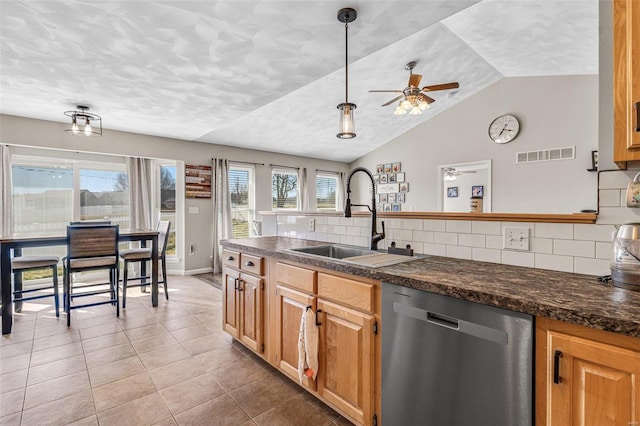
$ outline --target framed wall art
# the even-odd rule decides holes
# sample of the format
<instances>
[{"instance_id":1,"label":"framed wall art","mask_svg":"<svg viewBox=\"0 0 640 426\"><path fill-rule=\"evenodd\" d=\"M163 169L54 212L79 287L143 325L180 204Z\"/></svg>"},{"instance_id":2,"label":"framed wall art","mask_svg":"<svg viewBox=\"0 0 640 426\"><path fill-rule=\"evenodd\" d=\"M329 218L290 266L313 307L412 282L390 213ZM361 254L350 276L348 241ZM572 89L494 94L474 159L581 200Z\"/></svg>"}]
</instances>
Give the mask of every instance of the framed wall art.
<instances>
[{"instance_id":1,"label":"framed wall art","mask_svg":"<svg viewBox=\"0 0 640 426\"><path fill-rule=\"evenodd\" d=\"M190 165L185 165L185 198L211 198L212 194L212 166Z\"/></svg>"},{"instance_id":2,"label":"framed wall art","mask_svg":"<svg viewBox=\"0 0 640 426\"><path fill-rule=\"evenodd\" d=\"M447 190L447 197L450 198L454 198L458 197L458 187L448 187Z\"/></svg>"},{"instance_id":3,"label":"framed wall art","mask_svg":"<svg viewBox=\"0 0 640 426\"><path fill-rule=\"evenodd\" d=\"M472 186L472 196L475 197L483 197L484 195L484 186L480 186Z\"/></svg>"}]
</instances>

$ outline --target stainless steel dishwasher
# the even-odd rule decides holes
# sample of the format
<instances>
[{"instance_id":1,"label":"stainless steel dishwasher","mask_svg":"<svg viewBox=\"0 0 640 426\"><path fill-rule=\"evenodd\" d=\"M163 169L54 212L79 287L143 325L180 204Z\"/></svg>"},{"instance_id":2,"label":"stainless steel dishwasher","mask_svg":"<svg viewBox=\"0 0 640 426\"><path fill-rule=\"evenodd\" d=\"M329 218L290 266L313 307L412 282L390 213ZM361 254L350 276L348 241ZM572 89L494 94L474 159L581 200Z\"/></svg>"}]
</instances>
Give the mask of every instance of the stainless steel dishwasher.
<instances>
[{"instance_id":1,"label":"stainless steel dishwasher","mask_svg":"<svg viewBox=\"0 0 640 426\"><path fill-rule=\"evenodd\" d=\"M516 426L533 425L533 318L529 315L399 286L383 283L382 296L382 426L470 426Z\"/></svg>"}]
</instances>

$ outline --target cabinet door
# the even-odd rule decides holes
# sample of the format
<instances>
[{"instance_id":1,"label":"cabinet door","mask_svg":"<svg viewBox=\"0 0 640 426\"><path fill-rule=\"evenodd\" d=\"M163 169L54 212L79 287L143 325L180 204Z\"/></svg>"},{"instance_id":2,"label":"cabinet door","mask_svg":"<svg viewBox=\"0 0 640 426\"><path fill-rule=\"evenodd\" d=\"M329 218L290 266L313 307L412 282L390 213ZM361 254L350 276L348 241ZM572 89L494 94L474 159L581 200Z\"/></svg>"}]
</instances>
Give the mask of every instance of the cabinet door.
<instances>
[{"instance_id":1,"label":"cabinet door","mask_svg":"<svg viewBox=\"0 0 640 426\"><path fill-rule=\"evenodd\" d=\"M264 283L263 279L249 275L241 274L238 291L239 302L239 321L240 325L239 330L240 340L257 353L263 353L263 303Z\"/></svg>"},{"instance_id":2,"label":"cabinet door","mask_svg":"<svg viewBox=\"0 0 640 426\"><path fill-rule=\"evenodd\" d=\"M640 4L639 0L614 0L614 24L613 28L614 38L614 161L640 160Z\"/></svg>"},{"instance_id":3,"label":"cabinet door","mask_svg":"<svg viewBox=\"0 0 640 426\"><path fill-rule=\"evenodd\" d=\"M548 411L549 425L601 425L622 426L637 425L640 421L640 353L630 350L557 332L550 332L547 358L548 372Z\"/></svg>"},{"instance_id":4,"label":"cabinet door","mask_svg":"<svg viewBox=\"0 0 640 426\"><path fill-rule=\"evenodd\" d=\"M239 284L239 272L226 268L223 271L223 330L236 338L239 336L238 329L239 322L238 313L239 302L237 289Z\"/></svg>"},{"instance_id":5,"label":"cabinet door","mask_svg":"<svg viewBox=\"0 0 640 426\"><path fill-rule=\"evenodd\" d=\"M371 420L374 392L374 348L373 327L374 317L324 300L318 299L318 308L320 323L320 345L318 383L318 390L319 394L338 407L358 422L364 424L369 424Z\"/></svg>"},{"instance_id":6,"label":"cabinet door","mask_svg":"<svg viewBox=\"0 0 640 426\"><path fill-rule=\"evenodd\" d=\"M310 306L315 310L316 300L314 296L290 289L286 287L278 285L276 289L277 304L276 311L276 357L279 369L285 374L297 382L299 382L298 369L298 339L302 315L307 307ZM302 385L307 388L315 390L316 386L315 382L305 377Z\"/></svg>"}]
</instances>

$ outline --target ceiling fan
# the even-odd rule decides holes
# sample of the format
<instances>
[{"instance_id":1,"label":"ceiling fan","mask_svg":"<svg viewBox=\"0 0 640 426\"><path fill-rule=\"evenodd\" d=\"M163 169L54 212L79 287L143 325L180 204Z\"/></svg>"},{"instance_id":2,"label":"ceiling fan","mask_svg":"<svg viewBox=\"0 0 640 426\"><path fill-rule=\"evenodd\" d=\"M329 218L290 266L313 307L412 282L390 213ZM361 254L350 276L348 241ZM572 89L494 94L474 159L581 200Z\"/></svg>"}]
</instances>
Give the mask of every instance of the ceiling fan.
<instances>
[{"instance_id":1,"label":"ceiling fan","mask_svg":"<svg viewBox=\"0 0 640 426\"><path fill-rule=\"evenodd\" d=\"M457 176L459 176L464 173L476 173L476 171L474 170L467 170L469 171L461 170L456 170L456 169L452 167L448 167L442 169L445 181L451 181L456 180Z\"/></svg>"},{"instance_id":2,"label":"ceiling fan","mask_svg":"<svg viewBox=\"0 0 640 426\"><path fill-rule=\"evenodd\" d=\"M400 101L393 114L402 115L408 113L414 115L421 114L423 110L427 109L431 103L436 100L422 92L430 92L444 90L454 89L459 87L459 83L455 82L426 86L419 88L422 77L419 73L414 75L412 71L417 63L416 61L410 61L404 68L410 72L408 86L402 90L369 90L369 92L380 92L401 93L397 97L383 104L382 107L387 106L397 101Z\"/></svg>"}]
</instances>

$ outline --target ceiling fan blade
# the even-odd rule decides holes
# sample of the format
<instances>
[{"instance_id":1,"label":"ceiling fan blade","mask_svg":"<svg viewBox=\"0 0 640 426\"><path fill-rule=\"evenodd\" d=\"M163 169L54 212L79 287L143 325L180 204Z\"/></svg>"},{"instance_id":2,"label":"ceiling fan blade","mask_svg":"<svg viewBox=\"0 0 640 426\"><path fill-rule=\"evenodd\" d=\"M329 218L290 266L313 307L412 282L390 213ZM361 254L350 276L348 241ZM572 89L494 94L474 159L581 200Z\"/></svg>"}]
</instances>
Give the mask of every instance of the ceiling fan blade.
<instances>
[{"instance_id":1,"label":"ceiling fan blade","mask_svg":"<svg viewBox=\"0 0 640 426\"><path fill-rule=\"evenodd\" d=\"M401 90L369 90L369 92L388 93L386 92L393 93L403 93L403 91Z\"/></svg>"},{"instance_id":2,"label":"ceiling fan blade","mask_svg":"<svg viewBox=\"0 0 640 426\"><path fill-rule=\"evenodd\" d=\"M427 104L430 104L436 101L436 100L424 94L421 94L424 99L426 100Z\"/></svg>"},{"instance_id":3,"label":"ceiling fan blade","mask_svg":"<svg viewBox=\"0 0 640 426\"><path fill-rule=\"evenodd\" d=\"M411 74L409 80L408 85L414 87L418 88L422 78L422 75L418 74Z\"/></svg>"},{"instance_id":4,"label":"ceiling fan blade","mask_svg":"<svg viewBox=\"0 0 640 426\"><path fill-rule=\"evenodd\" d=\"M450 83L440 84L428 86L423 87L421 90L426 92L433 91L446 90L450 89L459 88L459 83L457 82L454 82Z\"/></svg>"},{"instance_id":5,"label":"ceiling fan blade","mask_svg":"<svg viewBox=\"0 0 640 426\"><path fill-rule=\"evenodd\" d=\"M389 101L382 105L382 107L388 106L389 105L401 99L405 95L401 95Z\"/></svg>"}]
</instances>

